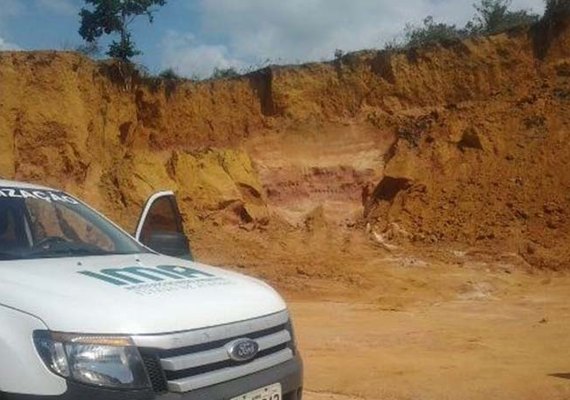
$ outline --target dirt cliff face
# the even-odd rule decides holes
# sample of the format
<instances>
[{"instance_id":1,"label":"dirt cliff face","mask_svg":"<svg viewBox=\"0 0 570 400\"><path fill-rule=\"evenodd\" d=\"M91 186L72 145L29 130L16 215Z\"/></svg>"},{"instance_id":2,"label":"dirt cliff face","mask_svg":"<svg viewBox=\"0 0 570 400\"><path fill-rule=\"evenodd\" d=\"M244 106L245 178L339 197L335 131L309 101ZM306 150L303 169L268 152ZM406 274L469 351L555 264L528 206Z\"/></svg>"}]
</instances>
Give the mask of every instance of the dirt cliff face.
<instances>
[{"instance_id":1,"label":"dirt cliff face","mask_svg":"<svg viewBox=\"0 0 570 400\"><path fill-rule=\"evenodd\" d=\"M295 67L273 67L236 79L197 83L152 84L138 78L124 79L113 66L94 62L71 52L0 52L0 176L51 184L80 196L132 230L140 207L153 190L176 189L188 228L197 243L199 257L216 260L221 252L233 259L238 247L251 260L272 253L292 253L307 245L306 235L324 230L321 243L337 251L342 247L325 232L368 231L373 239L392 246L425 245L479 247L518 254L534 267L562 269L570 267L570 168L570 46L570 30L564 22L552 32L520 31L404 53L359 52L333 62Z\"/></svg>"}]
</instances>

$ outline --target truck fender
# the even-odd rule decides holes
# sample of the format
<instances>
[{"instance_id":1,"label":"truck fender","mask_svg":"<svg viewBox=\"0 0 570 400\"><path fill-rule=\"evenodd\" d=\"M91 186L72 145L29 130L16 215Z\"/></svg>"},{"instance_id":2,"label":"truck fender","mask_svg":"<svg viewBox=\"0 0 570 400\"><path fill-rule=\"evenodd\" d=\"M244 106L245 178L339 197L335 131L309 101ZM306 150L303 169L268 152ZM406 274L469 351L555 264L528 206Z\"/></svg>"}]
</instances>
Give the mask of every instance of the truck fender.
<instances>
[{"instance_id":1,"label":"truck fender","mask_svg":"<svg viewBox=\"0 0 570 400\"><path fill-rule=\"evenodd\" d=\"M67 386L65 379L54 374L47 368L37 352L33 340L33 331L38 330L46 330L47 328L41 320L33 316L0 304L0 355L0 393L13 393L31 395L58 396L66 392Z\"/></svg>"}]
</instances>

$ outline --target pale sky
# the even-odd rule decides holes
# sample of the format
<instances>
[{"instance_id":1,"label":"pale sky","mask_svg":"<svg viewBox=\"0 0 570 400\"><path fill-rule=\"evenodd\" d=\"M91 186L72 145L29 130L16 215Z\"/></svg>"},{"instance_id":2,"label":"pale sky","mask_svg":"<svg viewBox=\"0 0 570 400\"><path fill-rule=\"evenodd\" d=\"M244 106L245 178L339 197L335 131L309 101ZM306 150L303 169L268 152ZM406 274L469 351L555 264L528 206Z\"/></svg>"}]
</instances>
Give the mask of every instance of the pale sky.
<instances>
[{"instance_id":1,"label":"pale sky","mask_svg":"<svg viewBox=\"0 0 570 400\"><path fill-rule=\"evenodd\" d=\"M167 0L167 5L156 12L154 25L148 25L142 16L134 27L133 38L144 54L135 60L147 66L153 73L169 67L186 76L208 76L215 67L222 68L235 67L239 69L262 64L268 59L273 63L292 63L332 59L335 49L351 51L369 48L378 48L401 33L406 23L419 23L428 15L434 16L435 20L462 25L474 15L473 0ZM79 0L0 0L0 50L17 49L25 50L40 49L72 49L82 42L77 32L79 25L78 13L84 1ZM512 9L528 8L540 14L543 10L543 0L513 0Z\"/></svg>"}]
</instances>

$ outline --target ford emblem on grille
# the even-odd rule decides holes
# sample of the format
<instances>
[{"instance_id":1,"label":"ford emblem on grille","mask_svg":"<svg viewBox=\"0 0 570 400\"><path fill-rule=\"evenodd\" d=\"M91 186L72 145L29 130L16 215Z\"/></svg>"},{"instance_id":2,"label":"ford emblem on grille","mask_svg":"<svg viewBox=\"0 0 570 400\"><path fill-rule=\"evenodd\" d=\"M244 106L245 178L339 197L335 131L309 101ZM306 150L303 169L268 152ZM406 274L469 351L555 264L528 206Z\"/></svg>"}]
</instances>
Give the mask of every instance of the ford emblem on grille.
<instances>
[{"instance_id":1,"label":"ford emblem on grille","mask_svg":"<svg viewBox=\"0 0 570 400\"><path fill-rule=\"evenodd\" d=\"M227 350L228 354L232 360L240 362L248 361L254 358L257 354L259 350L259 346L257 342L250 339L245 338L236 340L230 343L225 346Z\"/></svg>"}]
</instances>

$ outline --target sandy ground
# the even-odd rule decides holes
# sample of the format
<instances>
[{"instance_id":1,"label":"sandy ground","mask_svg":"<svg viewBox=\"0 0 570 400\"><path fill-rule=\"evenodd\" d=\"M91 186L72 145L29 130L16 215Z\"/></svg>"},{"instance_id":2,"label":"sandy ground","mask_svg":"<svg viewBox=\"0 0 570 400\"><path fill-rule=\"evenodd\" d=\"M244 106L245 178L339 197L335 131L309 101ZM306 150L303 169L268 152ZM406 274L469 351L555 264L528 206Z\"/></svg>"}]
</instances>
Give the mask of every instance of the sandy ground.
<instances>
[{"instance_id":1,"label":"sandy ground","mask_svg":"<svg viewBox=\"0 0 570 400\"><path fill-rule=\"evenodd\" d=\"M341 232L334 236L330 230L317 229L304 235L284 235L275 239L272 246L257 245L267 257L255 258L261 251L252 252L257 242L247 242L248 234L240 234L238 252L232 256L236 270L256 275L270 282L285 296L293 315L298 342L305 361L305 391L307 400L513 400L570 400L570 276L567 272L541 271L528 265L518 254L483 248L471 248L456 244L433 246L428 248L406 247L389 251L358 230ZM221 253L202 247L201 254L211 253L210 261L217 265L231 265L231 259L213 258Z\"/></svg>"},{"instance_id":2,"label":"sandy ground","mask_svg":"<svg viewBox=\"0 0 570 400\"><path fill-rule=\"evenodd\" d=\"M477 267L448 271L436 268L409 269L391 266L384 269L375 279L388 276L415 283L420 289L423 282L435 281L440 288L446 280L446 293L407 289L394 307L394 295L388 303L381 296L381 283L356 295L352 289L344 293L340 289L329 295L321 293L313 299L307 292L288 295L295 321L298 340L304 356L307 400L401 399L570 399L570 277L512 271L480 272ZM380 297L371 295L377 290Z\"/></svg>"}]
</instances>

